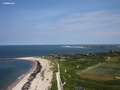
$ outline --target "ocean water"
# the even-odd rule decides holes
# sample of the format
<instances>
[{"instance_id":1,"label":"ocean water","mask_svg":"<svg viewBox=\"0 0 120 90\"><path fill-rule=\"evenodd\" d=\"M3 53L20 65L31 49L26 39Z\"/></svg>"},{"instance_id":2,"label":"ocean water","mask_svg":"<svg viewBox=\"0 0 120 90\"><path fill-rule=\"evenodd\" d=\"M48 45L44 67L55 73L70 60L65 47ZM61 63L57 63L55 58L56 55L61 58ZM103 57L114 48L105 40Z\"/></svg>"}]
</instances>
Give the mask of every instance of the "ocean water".
<instances>
[{"instance_id":1,"label":"ocean water","mask_svg":"<svg viewBox=\"0 0 120 90\"><path fill-rule=\"evenodd\" d=\"M0 46L0 58L9 58L18 57L22 57L37 56L42 56L52 54L66 54L79 53L83 53L98 52L106 52L112 49L110 48L106 48L102 49L96 48L66 48L62 46L69 46L67 45L7 45L9 46L5 45L7 46ZM120 48L112 48L113 50L116 49L120 49Z\"/></svg>"},{"instance_id":2,"label":"ocean water","mask_svg":"<svg viewBox=\"0 0 120 90\"><path fill-rule=\"evenodd\" d=\"M68 54L83 53L100 52L108 52L110 50L120 50L120 47L112 48L103 48L105 49L99 48L67 48L63 46L71 46L71 45L1 45L0 48L0 58L11 58L24 57L39 56L43 56L51 54ZM19 77L26 72L32 67L33 63L29 61L19 60L0 60L0 90L4 90ZM72 46L76 46L77 45L73 45ZM120 46L120 45L116 45L119 46Z\"/></svg>"},{"instance_id":3,"label":"ocean water","mask_svg":"<svg viewBox=\"0 0 120 90\"><path fill-rule=\"evenodd\" d=\"M30 70L33 64L32 62L23 60L1 60L0 63L0 90L6 90L6 88L23 74L27 72L29 70Z\"/></svg>"}]
</instances>

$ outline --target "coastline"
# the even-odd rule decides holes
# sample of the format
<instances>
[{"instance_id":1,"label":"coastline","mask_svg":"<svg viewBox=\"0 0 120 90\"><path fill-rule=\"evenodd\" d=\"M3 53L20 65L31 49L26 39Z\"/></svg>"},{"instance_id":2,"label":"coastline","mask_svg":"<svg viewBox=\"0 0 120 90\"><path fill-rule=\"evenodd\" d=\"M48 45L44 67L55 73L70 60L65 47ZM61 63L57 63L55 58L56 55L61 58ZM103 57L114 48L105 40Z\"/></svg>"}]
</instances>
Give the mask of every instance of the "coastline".
<instances>
[{"instance_id":1,"label":"coastline","mask_svg":"<svg viewBox=\"0 0 120 90\"><path fill-rule=\"evenodd\" d=\"M23 78L31 72L34 71L36 65L35 61L29 60L29 61L33 62L33 64L32 68L23 74L19 77L9 86L8 86L6 90L12 90L12 88L14 88ZM21 58L14 58L15 60L19 60ZM22 60L24 60L23 58Z\"/></svg>"},{"instance_id":2,"label":"coastline","mask_svg":"<svg viewBox=\"0 0 120 90\"><path fill-rule=\"evenodd\" d=\"M16 58L17 60L21 59L19 60L29 60L33 62L34 63L31 69L27 72L19 77L17 78L19 79L15 80L15 82L6 89L9 90L21 90L23 86L28 80L30 76L35 70L37 65L36 61L39 61L40 62L42 67L41 70L36 76L31 83L30 88L27 90L36 90L34 89L39 90L45 90L49 88L50 87L51 87L52 74L53 75L52 71L50 71L50 67L49 62L48 60L39 58L31 57L25 57L23 58Z\"/></svg>"}]
</instances>

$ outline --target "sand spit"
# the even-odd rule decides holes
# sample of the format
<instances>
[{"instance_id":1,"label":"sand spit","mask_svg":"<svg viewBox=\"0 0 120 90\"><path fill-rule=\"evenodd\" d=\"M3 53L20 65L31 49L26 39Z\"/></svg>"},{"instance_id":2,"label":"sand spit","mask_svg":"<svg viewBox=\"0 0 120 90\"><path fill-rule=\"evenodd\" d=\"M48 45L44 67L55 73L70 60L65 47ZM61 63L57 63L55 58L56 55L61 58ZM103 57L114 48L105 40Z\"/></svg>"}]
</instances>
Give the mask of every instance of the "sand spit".
<instances>
[{"instance_id":1,"label":"sand spit","mask_svg":"<svg viewBox=\"0 0 120 90\"><path fill-rule=\"evenodd\" d=\"M38 58L32 57L26 57L24 58L18 58L16 59L30 60L34 62L34 65L32 69L26 74L22 77L21 77L20 81L16 82L16 84L12 86L12 88L8 90L25 90L21 88L23 88L23 87L26 83L27 82L28 82L29 77L30 79L31 74L33 74L36 69L37 67L38 69L37 65L38 66L36 62L37 60L40 64L41 66L40 73L38 70L36 76L31 82L28 90L48 90L49 87L51 87L51 82L53 73L50 69L51 66L48 64L51 62L45 59Z\"/></svg>"}]
</instances>

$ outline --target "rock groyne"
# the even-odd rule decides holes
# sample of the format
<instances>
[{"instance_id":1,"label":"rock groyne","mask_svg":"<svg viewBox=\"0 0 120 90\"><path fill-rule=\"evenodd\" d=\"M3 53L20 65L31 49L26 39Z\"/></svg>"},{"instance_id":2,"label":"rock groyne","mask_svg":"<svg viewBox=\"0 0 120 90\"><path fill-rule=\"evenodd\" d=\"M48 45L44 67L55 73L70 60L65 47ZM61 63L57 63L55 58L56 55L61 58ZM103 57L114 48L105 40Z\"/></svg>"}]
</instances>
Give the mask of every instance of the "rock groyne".
<instances>
[{"instance_id":1,"label":"rock groyne","mask_svg":"<svg viewBox=\"0 0 120 90\"><path fill-rule=\"evenodd\" d=\"M23 86L21 90L28 90L30 87L31 83L39 72L40 72L42 67L40 62L39 61L35 61L37 66L36 67L36 68L33 73L29 76L28 80Z\"/></svg>"}]
</instances>

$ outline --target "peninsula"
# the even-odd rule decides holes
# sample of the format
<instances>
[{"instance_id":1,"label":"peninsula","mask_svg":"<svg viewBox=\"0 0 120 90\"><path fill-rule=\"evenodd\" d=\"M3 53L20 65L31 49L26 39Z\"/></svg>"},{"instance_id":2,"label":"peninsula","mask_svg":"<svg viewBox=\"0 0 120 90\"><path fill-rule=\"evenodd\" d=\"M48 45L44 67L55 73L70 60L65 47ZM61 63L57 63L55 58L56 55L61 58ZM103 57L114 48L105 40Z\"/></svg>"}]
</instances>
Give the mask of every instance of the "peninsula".
<instances>
[{"instance_id":1,"label":"peninsula","mask_svg":"<svg viewBox=\"0 0 120 90\"><path fill-rule=\"evenodd\" d=\"M78 46L80 45L76 46L72 45L70 46L64 46L62 47L71 48L120 48L120 46L110 45L109 46L107 45L108 46L104 45L86 45Z\"/></svg>"},{"instance_id":2,"label":"peninsula","mask_svg":"<svg viewBox=\"0 0 120 90\"><path fill-rule=\"evenodd\" d=\"M10 88L8 89L11 90L94 90L92 89L99 90L119 90L120 86L119 87L120 79L120 54L119 50L111 50L108 52L89 53L85 54L73 54L51 55L45 56L42 58L36 57L32 57L18 58L16 59L30 60L35 63L33 67L28 73L21 77L21 79ZM52 65L52 70L50 69L51 67L50 65Z\"/></svg>"},{"instance_id":3,"label":"peninsula","mask_svg":"<svg viewBox=\"0 0 120 90\"><path fill-rule=\"evenodd\" d=\"M48 61L48 60L37 57L27 57L23 58L18 58L16 59L25 60L29 60L35 63L34 64L34 65L32 69L27 73L19 78L20 79L16 81L13 85L8 88L8 90L48 90L51 86L51 82L53 74L52 70L50 70L51 66L50 65L50 61Z\"/></svg>"}]
</instances>

